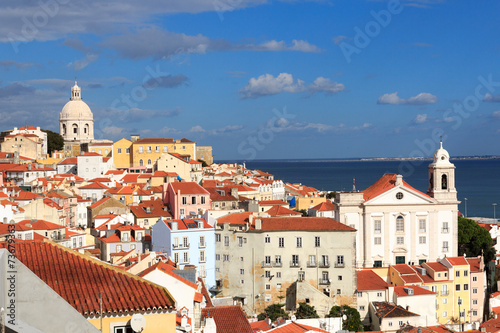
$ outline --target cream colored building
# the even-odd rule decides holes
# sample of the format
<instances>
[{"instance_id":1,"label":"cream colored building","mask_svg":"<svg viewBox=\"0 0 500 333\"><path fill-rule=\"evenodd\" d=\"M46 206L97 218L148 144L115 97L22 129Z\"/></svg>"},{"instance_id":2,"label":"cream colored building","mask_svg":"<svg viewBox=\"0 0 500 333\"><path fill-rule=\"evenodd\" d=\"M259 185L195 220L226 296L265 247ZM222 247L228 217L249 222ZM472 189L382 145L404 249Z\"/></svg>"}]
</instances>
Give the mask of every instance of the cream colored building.
<instances>
[{"instance_id":1,"label":"cream colored building","mask_svg":"<svg viewBox=\"0 0 500 333\"><path fill-rule=\"evenodd\" d=\"M168 173L176 172L184 181L189 182L194 182L199 183L202 179L202 163L195 160L190 159L189 156L176 154L177 153L165 153L160 156L156 161L154 168L157 171L162 171Z\"/></svg>"},{"instance_id":2,"label":"cream colored building","mask_svg":"<svg viewBox=\"0 0 500 333\"><path fill-rule=\"evenodd\" d=\"M1 151L9 153L17 153L21 156L33 159L40 159L46 156L44 153L43 140L34 134L16 133L18 134L11 134L6 136L1 144Z\"/></svg>"},{"instance_id":3,"label":"cream colored building","mask_svg":"<svg viewBox=\"0 0 500 333\"><path fill-rule=\"evenodd\" d=\"M276 303L287 303L287 308L307 299L294 299L290 302L288 292L289 287L298 288L295 284L302 284L312 286L315 292L328 297L330 302L325 303L320 296L321 306L327 303L331 306L347 304L355 307L356 273L354 265L355 261L355 230L329 218L305 217L260 217L248 212L229 215L219 218L216 224L215 237L216 258L215 265L218 297L232 297L241 301L244 309L249 315L262 312L266 306ZM310 305L315 305L311 296ZM301 294L299 289L296 293Z\"/></svg>"},{"instance_id":4,"label":"cream colored building","mask_svg":"<svg viewBox=\"0 0 500 333\"><path fill-rule=\"evenodd\" d=\"M429 172L429 187L427 193L418 191L403 180L403 176L394 174L385 174L375 183L362 192L350 192L338 193L336 199L336 210L335 217L343 223L357 229L356 249L357 257L356 267L375 267L406 263L419 264L429 261L435 261L446 256L456 256L458 247L457 241L458 235L457 226L458 204L454 173L455 167L449 160L449 154L442 146L434 153L434 161L428 166Z\"/></svg>"}]
</instances>

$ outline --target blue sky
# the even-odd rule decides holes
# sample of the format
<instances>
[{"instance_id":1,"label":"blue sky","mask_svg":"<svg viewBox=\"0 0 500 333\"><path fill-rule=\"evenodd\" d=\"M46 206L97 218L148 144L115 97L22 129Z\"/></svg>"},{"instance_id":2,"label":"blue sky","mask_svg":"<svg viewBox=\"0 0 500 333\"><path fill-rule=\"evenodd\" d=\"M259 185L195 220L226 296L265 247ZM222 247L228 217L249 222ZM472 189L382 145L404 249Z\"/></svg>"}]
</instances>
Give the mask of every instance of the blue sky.
<instances>
[{"instance_id":1,"label":"blue sky","mask_svg":"<svg viewBox=\"0 0 500 333\"><path fill-rule=\"evenodd\" d=\"M317 1L225 0L143 1L119 0L100 1L53 0L29 1L7 0L0 3L0 111L2 130L25 125L32 125L57 131L59 113L68 99L75 76L82 89L82 96L94 113L96 138L116 140L136 133L144 137L186 137L202 145L213 145L216 159L242 160L284 158L325 158L430 156L437 147L441 134L451 155L500 154L500 80L499 1L396 0L390 1L332 0Z\"/></svg>"}]
</instances>

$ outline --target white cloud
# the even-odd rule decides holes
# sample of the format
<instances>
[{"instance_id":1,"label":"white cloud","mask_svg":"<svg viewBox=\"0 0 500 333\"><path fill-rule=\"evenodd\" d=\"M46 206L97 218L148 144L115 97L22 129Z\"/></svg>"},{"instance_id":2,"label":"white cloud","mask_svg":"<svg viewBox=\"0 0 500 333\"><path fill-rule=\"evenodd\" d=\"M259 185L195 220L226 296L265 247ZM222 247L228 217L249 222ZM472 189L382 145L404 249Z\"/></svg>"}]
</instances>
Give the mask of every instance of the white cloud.
<instances>
[{"instance_id":1,"label":"white cloud","mask_svg":"<svg viewBox=\"0 0 500 333\"><path fill-rule=\"evenodd\" d=\"M483 101L486 102L500 102L500 95L492 95L488 93L487 92L483 98Z\"/></svg>"},{"instance_id":2,"label":"white cloud","mask_svg":"<svg viewBox=\"0 0 500 333\"><path fill-rule=\"evenodd\" d=\"M189 132L194 133L202 133L207 132L199 125L197 125L193 127L189 130Z\"/></svg>"},{"instance_id":3,"label":"white cloud","mask_svg":"<svg viewBox=\"0 0 500 333\"><path fill-rule=\"evenodd\" d=\"M89 54L83 59L78 60L73 63L69 63L68 66L69 67L74 67L72 68L76 71L78 71L86 67L91 63L97 61L99 57L97 55L93 54Z\"/></svg>"},{"instance_id":4,"label":"white cloud","mask_svg":"<svg viewBox=\"0 0 500 333\"><path fill-rule=\"evenodd\" d=\"M176 134L180 133L180 131L174 128L164 127L160 130L161 133L166 134Z\"/></svg>"},{"instance_id":5,"label":"white cloud","mask_svg":"<svg viewBox=\"0 0 500 333\"><path fill-rule=\"evenodd\" d=\"M274 95L284 92L295 93L309 91L310 93L323 92L331 94L344 90L345 86L341 83L333 82L328 78L320 77L316 78L312 85L306 86L304 81L299 79L294 79L293 75L288 73L281 73L276 77L270 74L264 74L256 78L251 78L245 87L239 91L242 98L255 98L268 95Z\"/></svg>"},{"instance_id":6,"label":"white cloud","mask_svg":"<svg viewBox=\"0 0 500 333\"><path fill-rule=\"evenodd\" d=\"M343 35L338 35L340 36L336 36L332 38L332 39L336 45L340 44L343 40L348 39L349 39L348 37Z\"/></svg>"},{"instance_id":7,"label":"white cloud","mask_svg":"<svg viewBox=\"0 0 500 333\"><path fill-rule=\"evenodd\" d=\"M385 94L379 97L377 103L380 104L404 105L418 105L433 104L438 102L438 98L436 96L429 93L421 93L413 97L407 99L403 99L398 96L398 91L390 94Z\"/></svg>"},{"instance_id":8,"label":"white cloud","mask_svg":"<svg viewBox=\"0 0 500 333\"><path fill-rule=\"evenodd\" d=\"M422 124L428 121L428 117L427 114L418 114L413 121L416 124Z\"/></svg>"},{"instance_id":9,"label":"white cloud","mask_svg":"<svg viewBox=\"0 0 500 333\"><path fill-rule=\"evenodd\" d=\"M126 132L124 128L122 128L114 126L107 126L109 127L105 127L102 131L104 135L105 136L107 136L116 137L121 135Z\"/></svg>"},{"instance_id":10,"label":"white cloud","mask_svg":"<svg viewBox=\"0 0 500 333\"><path fill-rule=\"evenodd\" d=\"M500 119L500 110L493 112L491 116L493 118Z\"/></svg>"}]
</instances>

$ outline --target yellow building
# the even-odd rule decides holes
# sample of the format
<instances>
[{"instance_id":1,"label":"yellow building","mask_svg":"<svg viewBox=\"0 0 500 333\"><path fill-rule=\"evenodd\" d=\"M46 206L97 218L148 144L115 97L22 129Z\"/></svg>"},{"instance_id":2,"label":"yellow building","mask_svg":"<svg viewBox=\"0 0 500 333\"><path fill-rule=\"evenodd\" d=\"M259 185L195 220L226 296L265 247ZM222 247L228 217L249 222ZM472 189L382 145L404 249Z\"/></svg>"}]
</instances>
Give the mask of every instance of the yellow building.
<instances>
[{"instance_id":1,"label":"yellow building","mask_svg":"<svg viewBox=\"0 0 500 333\"><path fill-rule=\"evenodd\" d=\"M123 138L122 139L114 143L112 148L113 152L112 152L114 167L117 169L127 169L131 167L131 163L132 159L131 151L132 141L127 139Z\"/></svg>"},{"instance_id":2,"label":"yellow building","mask_svg":"<svg viewBox=\"0 0 500 333\"><path fill-rule=\"evenodd\" d=\"M100 143L89 143L88 146L88 151L91 152L97 153L103 156L104 157L110 157L112 156L113 148L114 144L111 142L102 142L104 143L98 142Z\"/></svg>"},{"instance_id":3,"label":"yellow building","mask_svg":"<svg viewBox=\"0 0 500 333\"><path fill-rule=\"evenodd\" d=\"M297 197L296 200L296 210L306 210L317 205L321 203L326 202L326 197Z\"/></svg>"},{"instance_id":4,"label":"yellow building","mask_svg":"<svg viewBox=\"0 0 500 333\"><path fill-rule=\"evenodd\" d=\"M187 139L176 140L169 138L154 138L136 139L132 138L132 163L131 167L139 167L144 166L151 168L155 163L163 154L172 153L177 153L183 155L190 155L192 160L196 160L196 143Z\"/></svg>"},{"instance_id":5,"label":"yellow building","mask_svg":"<svg viewBox=\"0 0 500 333\"><path fill-rule=\"evenodd\" d=\"M450 293L453 297L452 303L453 307L453 313L448 315L453 317L456 322L460 321L468 323L470 322L470 314L468 310L471 308L470 299L470 269L469 264L464 257L445 257L440 262L448 268L450 277L452 280L453 285Z\"/></svg>"}]
</instances>

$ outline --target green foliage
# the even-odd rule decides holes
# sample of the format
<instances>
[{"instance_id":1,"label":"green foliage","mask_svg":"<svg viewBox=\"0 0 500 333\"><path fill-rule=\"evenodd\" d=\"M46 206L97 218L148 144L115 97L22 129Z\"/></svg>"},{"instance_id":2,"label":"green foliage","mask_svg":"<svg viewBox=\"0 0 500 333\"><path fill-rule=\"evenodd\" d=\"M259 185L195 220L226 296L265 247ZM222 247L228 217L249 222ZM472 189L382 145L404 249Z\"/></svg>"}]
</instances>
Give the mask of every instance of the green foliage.
<instances>
[{"instance_id":1,"label":"green foliage","mask_svg":"<svg viewBox=\"0 0 500 333\"><path fill-rule=\"evenodd\" d=\"M288 314L287 313L283 308L285 304L273 304L271 305L270 305L264 309L264 313L259 314L258 316L258 320L262 320L268 317L271 321L275 322L274 321L281 317L286 318L284 319L288 318Z\"/></svg>"},{"instance_id":2,"label":"green foliage","mask_svg":"<svg viewBox=\"0 0 500 333\"><path fill-rule=\"evenodd\" d=\"M198 159L197 161L202 163L202 167L206 167L209 165L206 163L207 162L201 159Z\"/></svg>"},{"instance_id":3,"label":"green foliage","mask_svg":"<svg viewBox=\"0 0 500 333\"><path fill-rule=\"evenodd\" d=\"M480 226L473 220L461 217L458 217L458 255L462 257L465 253L467 257L474 257L480 255L484 255L484 262L488 263L495 258L495 249L492 247L493 243L490 233L484 228Z\"/></svg>"},{"instance_id":4,"label":"green foliage","mask_svg":"<svg viewBox=\"0 0 500 333\"><path fill-rule=\"evenodd\" d=\"M300 302L302 303L299 303L299 307L296 312L296 318L299 319L319 318L319 317L314 307L309 305L304 302Z\"/></svg>"},{"instance_id":5,"label":"green foliage","mask_svg":"<svg viewBox=\"0 0 500 333\"><path fill-rule=\"evenodd\" d=\"M299 210L294 210L301 213L302 213L302 217L308 217L308 213L306 209L303 209Z\"/></svg>"},{"instance_id":6,"label":"green foliage","mask_svg":"<svg viewBox=\"0 0 500 333\"><path fill-rule=\"evenodd\" d=\"M333 306L329 313L329 317L341 317L346 314L346 320L343 320L343 325L342 329L345 330L359 332L363 330L363 326L362 324L360 315L357 309L345 305L341 306Z\"/></svg>"},{"instance_id":7,"label":"green foliage","mask_svg":"<svg viewBox=\"0 0 500 333\"><path fill-rule=\"evenodd\" d=\"M332 192L328 192L326 195L326 198L330 200L335 198L336 194L336 191L330 191Z\"/></svg>"},{"instance_id":8,"label":"green foliage","mask_svg":"<svg viewBox=\"0 0 500 333\"><path fill-rule=\"evenodd\" d=\"M62 136L59 133L53 132L49 130L41 130L46 133L47 133L47 145L48 155L50 155L53 151L58 150L62 150L64 146L64 140Z\"/></svg>"}]
</instances>

